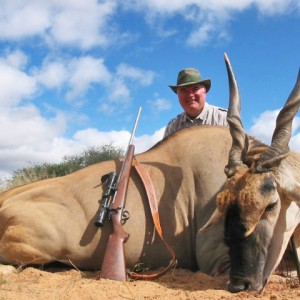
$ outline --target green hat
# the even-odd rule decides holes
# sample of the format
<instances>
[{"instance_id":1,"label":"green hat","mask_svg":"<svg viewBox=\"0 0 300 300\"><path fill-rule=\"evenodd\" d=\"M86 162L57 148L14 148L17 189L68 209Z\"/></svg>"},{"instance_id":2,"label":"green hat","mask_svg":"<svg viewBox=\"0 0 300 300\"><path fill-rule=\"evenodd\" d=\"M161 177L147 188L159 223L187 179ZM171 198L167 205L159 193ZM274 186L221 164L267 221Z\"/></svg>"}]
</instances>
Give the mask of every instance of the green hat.
<instances>
[{"instance_id":1,"label":"green hat","mask_svg":"<svg viewBox=\"0 0 300 300\"><path fill-rule=\"evenodd\" d=\"M203 84L206 88L206 92L208 92L211 86L211 82L210 79L206 79L202 80L200 72L196 69L192 68L186 68L188 69L181 70L178 74L177 81L177 85L171 86L173 85L169 85L170 88L176 93L177 93L177 87L180 86L192 85L193 84L199 83Z\"/></svg>"}]
</instances>

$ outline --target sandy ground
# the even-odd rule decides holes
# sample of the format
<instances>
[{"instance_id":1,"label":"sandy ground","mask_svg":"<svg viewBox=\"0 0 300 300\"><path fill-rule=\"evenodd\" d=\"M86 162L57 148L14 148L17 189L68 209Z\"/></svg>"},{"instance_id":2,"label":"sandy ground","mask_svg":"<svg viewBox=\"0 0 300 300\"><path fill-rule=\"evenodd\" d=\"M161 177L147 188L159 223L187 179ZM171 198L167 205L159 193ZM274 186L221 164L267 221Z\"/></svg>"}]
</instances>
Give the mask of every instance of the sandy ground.
<instances>
[{"instance_id":1,"label":"sandy ground","mask_svg":"<svg viewBox=\"0 0 300 300\"><path fill-rule=\"evenodd\" d=\"M5 299L44 299L48 300L57 299L70 299L74 300L95 299L169 299L210 299L214 300L219 299L268 299L272 300L291 299L300 299L300 285L297 278L286 278L276 275L272 275L268 284L262 294L258 295L251 295L244 292L236 294L231 294L225 290L227 277L214 278L199 272L193 273L187 270L177 269L171 271L155 281L144 281L118 282L102 279L97 279L98 273L84 273L74 269L51 269L47 271L29 267L16 273L5 275L0 275L0 300Z\"/></svg>"}]
</instances>

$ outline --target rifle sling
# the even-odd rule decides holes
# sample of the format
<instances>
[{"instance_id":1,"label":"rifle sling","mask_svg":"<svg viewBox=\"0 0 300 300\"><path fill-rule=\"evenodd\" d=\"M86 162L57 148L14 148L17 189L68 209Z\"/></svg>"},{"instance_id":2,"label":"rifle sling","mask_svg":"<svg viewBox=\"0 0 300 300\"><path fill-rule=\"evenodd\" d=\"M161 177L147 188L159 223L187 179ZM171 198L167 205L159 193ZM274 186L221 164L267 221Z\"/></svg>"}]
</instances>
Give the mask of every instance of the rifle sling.
<instances>
[{"instance_id":1,"label":"rifle sling","mask_svg":"<svg viewBox=\"0 0 300 300\"><path fill-rule=\"evenodd\" d=\"M158 207L156 197L155 190L149 174L146 169L139 164L136 160L133 160L133 164L139 176L143 183L146 192L150 207L151 213L156 230L168 251L171 254L172 258L168 265L166 266L158 272L153 274L140 274L133 272L129 272L129 276L131 279L150 280L156 279L167 272L171 267L175 266L177 262L174 250L170 246L163 238L162 229L160 224L160 220L158 211Z\"/></svg>"}]
</instances>

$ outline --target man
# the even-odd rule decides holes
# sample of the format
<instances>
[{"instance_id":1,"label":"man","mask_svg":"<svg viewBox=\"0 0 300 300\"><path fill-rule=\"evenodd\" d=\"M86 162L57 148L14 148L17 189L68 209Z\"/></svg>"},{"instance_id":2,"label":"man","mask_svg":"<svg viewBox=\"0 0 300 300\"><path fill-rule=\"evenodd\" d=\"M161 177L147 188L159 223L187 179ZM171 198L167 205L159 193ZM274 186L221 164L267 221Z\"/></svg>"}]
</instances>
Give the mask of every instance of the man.
<instances>
[{"instance_id":1,"label":"man","mask_svg":"<svg viewBox=\"0 0 300 300\"><path fill-rule=\"evenodd\" d=\"M227 119L227 110L216 106L211 105L206 102L206 93L210 90L211 84L210 78L202 80L200 73L197 69L191 68L180 70L177 80L177 85L168 85L178 96L179 102L185 112L178 115L177 117L170 121L165 130L164 134L164 138L180 129L196 125L215 125L228 126Z\"/></svg>"}]
</instances>

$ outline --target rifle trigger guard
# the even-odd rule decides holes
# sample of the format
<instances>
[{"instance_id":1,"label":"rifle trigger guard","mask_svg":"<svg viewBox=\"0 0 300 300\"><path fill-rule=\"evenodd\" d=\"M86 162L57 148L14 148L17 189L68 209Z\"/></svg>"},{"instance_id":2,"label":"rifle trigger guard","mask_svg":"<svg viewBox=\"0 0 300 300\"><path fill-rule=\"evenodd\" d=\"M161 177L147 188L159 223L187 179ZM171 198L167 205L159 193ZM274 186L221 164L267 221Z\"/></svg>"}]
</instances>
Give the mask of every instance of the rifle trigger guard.
<instances>
[{"instance_id":1,"label":"rifle trigger guard","mask_svg":"<svg viewBox=\"0 0 300 300\"><path fill-rule=\"evenodd\" d=\"M128 219L129 221L130 215L130 214L128 210L124 209L123 213L122 214L122 225L124 225L125 224Z\"/></svg>"}]
</instances>

